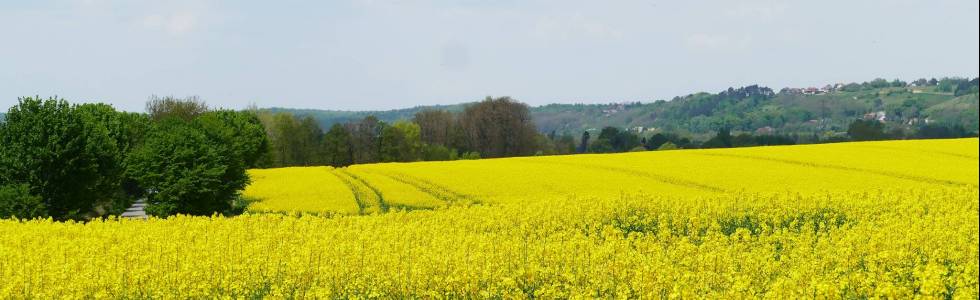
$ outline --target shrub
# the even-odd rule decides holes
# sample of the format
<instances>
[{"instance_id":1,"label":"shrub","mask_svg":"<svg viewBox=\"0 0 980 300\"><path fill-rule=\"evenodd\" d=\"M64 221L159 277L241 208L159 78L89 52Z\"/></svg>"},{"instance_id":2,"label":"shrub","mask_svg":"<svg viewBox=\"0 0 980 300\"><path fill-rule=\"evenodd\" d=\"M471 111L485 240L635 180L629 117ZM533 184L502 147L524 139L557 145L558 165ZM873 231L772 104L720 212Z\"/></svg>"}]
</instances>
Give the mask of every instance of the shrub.
<instances>
[{"instance_id":1,"label":"shrub","mask_svg":"<svg viewBox=\"0 0 980 300\"><path fill-rule=\"evenodd\" d=\"M30 219L38 217L47 217L47 211L40 197L30 194L29 186L25 184L8 184L6 185L0 185L0 218L4 218L15 217L23 219Z\"/></svg>"},{"instance_id":2,"label":"shrub","mask_svg":"<svg viewBox=\"0 0 980 300\"><path fill-rule=\"evenodd\" d=\"M676 145L670 142L667 142L663 144L656 150L660 151L667 150L675 150L679 149Z\"/></svg>"}]
</instances>

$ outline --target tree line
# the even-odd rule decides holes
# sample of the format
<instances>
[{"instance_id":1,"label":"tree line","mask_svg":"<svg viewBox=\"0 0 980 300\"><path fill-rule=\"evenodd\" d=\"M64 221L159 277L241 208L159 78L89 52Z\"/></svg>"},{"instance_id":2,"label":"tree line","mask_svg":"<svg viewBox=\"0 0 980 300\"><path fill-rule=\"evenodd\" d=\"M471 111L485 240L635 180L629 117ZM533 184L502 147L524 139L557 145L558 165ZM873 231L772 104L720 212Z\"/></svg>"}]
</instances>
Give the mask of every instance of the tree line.
<instances>
[{"instance_id":1,"label":"tree line","mask_svg":"<svg viewBox=\"0 0 980 300\"><path fill-rule=\"evenodd\" d=\"M71 104L63 99L53 98L27 97L18 99L18 104L8 110L5 121L0 124L0 217L51 217L58 220L81 220L122 213L137 197L147 198L146 212L152 215L234 213L236 203L240 204L239 193L249 181L246 169L254 167L269 149L265 130L255 114L247 111L213 110L196 98L181 99L152 97L147 104L147 114L121 112L106 104Z\"/></svg>"},{"instance_id":2,"label":"tree line","mask_svg":"<svg viewBox=\"0 0 980 300\"><path fill-rule=\"evenodd\" d=\"M548 138L538 133L531 118L529 107L508 97L488 98L468 106L462 112L454 113L442 110L426 110L416 113L412 119L387 123L373 116L350 122L334 124L324 131L311 116L299 116L288 113L259 112L259 118L266 128L271 145L271 151L259 165L270 167L319 165L344 166L363 163L428 161L523 156L542 154L570 153L570 146L563 152ZM572 146L572 141L566 138L565 143Z\"/></svg>"}]
</instances>

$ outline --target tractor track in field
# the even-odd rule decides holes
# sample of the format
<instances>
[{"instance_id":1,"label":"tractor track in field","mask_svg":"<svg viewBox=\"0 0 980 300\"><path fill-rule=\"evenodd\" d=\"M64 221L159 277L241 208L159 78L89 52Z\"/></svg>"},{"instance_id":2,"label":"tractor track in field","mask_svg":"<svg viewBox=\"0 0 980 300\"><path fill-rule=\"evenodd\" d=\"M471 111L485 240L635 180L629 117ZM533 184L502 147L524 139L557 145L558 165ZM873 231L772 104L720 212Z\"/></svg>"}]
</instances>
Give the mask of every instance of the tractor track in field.
<instances>
[{"instance_id":1,"label":"tractor track in field","mask_svg":"<svg viewBox=\"0 0 980 300\"><path fill-rule=\"evenodd\" d=\"M338 169L334 169L329 172L343 182L347 187L354 197L355 202L358 207L358 215L364 215L365 213L366 203L364 203L364 199L361 199L360 193L359 193L357 188L348 176L344 176L340 175L335 172Z\"/></svg>"},{"instance_id":2,"label":"tractor track in field","mask_svg":"<svg viewBox=\"0 0 980 300\"><path fill-rule=\"evenodd\" d=\"M358 182L369 189L375 196L377 200L379 208L382 213L388 212L389 206L384 199L383 195L380 190L375 187L367 181L355 174L351 171L345 168L341 168L337 169L334 169L341 173L353 180Z\"/></svg>"},{"instance_id":3,"label":"tractor track in field","mask_svg":"<svg viewBox=\"0 0 980 300\"><path fill-rule=\"evenodd\" d=\"M626 174L651 179L666 184L704 191L724 193L729 191L723 188L709 185L693 181L685 180L673 177L636 170L625 168L579 163L563 162L527 159L526 162L563 165L576 167L580 167Z\"/></svg>"},{"instance_id":4,"label":"tractor track in field","mask_svg":"<svg viewBox=\"0 0 980 300\"><path fill-rule=\"evenodd\" d=\"M380 175L413 187L422 192L442 201L448 205L454 205L463 204L465 205L482 203L483 202L469 195L457 192L438 184L416 177L402 173L389 171L385 172L379 171L367 171L375 174ZM461 203L460 199L469 203Z\"/></svg>"},{"instance_id":5,"label":"tractor track in field","mask_svg":"<svg viewBox=\"0 0 980 300\"><path fill-rule=\"evenodd\" d=\"M852 167L817 163L784 159L746 155L732 154L708 153L692 153L692 154L705 156L737 158L787 164L807 167L829 169L878 175L888 177L918 182L948 186L960 186L977 188L978 184L973 184L935 178L920 176L904 174L893 172L867 169Z\"/></svg>"},{"instance_id":6,"label":"tractor track in field","mask_svg":"<svg viewBox=\"0 0 980 300\"><path fill-rule=\"evenodd\" d=\"M906 152L912 152L930 154L935 154L948 156L966 159L973 160L980 160L980 157L978 157L962 154L950 152L942 151L919 149L905 148L897 147L893 147L877 145L860 145L859 147L869 148L874 149L882 149L899 151Z\"/></svg>"}]
</instances>

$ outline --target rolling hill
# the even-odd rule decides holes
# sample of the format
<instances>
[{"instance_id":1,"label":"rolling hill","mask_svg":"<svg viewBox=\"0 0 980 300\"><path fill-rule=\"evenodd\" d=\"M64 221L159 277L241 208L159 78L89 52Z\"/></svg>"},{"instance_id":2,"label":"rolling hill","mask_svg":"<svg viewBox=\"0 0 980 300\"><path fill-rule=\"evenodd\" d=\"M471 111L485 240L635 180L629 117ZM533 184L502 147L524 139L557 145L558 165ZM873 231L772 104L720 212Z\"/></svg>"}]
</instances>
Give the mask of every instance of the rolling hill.
<instances>
[{"instance_id":1,"label":"rolling hill","mask_svg":"<svg viewBox=\"0 0 980 300\"><path fill-rule=\"evenodd\" d=\"M814 92L786 89L776 92L768 88L754 85L740 88L732 88L716 93L698 93L647 103L573 104L554 104L532 107L531 113L539 131L545 133L556 132L577 135L584 131L594 131L606 126L632 129L636 131L665 131L696 135L709 134L722 126L743 132L764 131L773 133L834 135L846 132L848 123L857 118L878 118L893 127L907 127L930 124L959 125L972 132L978 131L978 94L974 92L962 95L940 91L934 86L916 87L912 86L853 89L827 89ZM373 115L384 121L411 119L416 112L426 109L461 111L468 103L454 105L417 107L384 111L342 111L307 109L269 108L270 112L288 112L297 115L311 115L325 128L335 123L350 121Z\"/></svg>"}]
</instances>

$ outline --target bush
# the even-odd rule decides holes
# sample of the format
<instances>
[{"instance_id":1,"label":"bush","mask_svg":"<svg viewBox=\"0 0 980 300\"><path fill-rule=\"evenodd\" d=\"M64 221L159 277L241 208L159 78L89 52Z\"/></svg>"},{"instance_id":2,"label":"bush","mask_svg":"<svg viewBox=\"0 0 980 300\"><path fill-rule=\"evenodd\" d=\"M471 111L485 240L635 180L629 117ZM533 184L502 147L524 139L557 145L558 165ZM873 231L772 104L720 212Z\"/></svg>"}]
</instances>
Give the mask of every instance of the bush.
<instances>
[{"instance_id":1,"label":"bush","mask_svg":"<svg viewBox=\"0 0 980 300\"><path fill-rule=\"evenodd\" d=\"M146 213L157 216L165 216L179 213L197 215L207 215L228 210L241 189L249 182L243 163L237 160L239 154L227 141L211 139L199 125L173 118L154 124L143 145L135 150L126 160L126 174L137 181L146 192L147 198Z\"/></svg>"},{"instance_id":2,"label":"bush","mask_svg":"<svg viewBox=\"0 0 980 300\"><path fill-rule=\"evenodd\" d=\"M465 152L458 158L464 160L469 160L480 159L481 157L480 153L479 152L471 151L469 152Z\"/></svg>"},{"instance_id":3,"label":"bush","mask_svg":"<svg viewBox=\"0 0 980 300\"><path fill-rule=\"evenodd\" d=\"M884 124L876 120L863 120L859 119L854 121L849 125L847 133L851 139L857 141L878 140L882 140L888 138L884 131Z\"/></svg>"},{"instance_id":4,"label":"bush","mask_svg":"<svg viewBox=\"0 0 980 300\"><path fill-rule=\"evenodd\" d=\"M660 151L669 150L675 150L679 149L676 145L671 142L667 142L663 144L656 150Z\"/></svg>"},{"instance_id":5,"label":"bush","mask_svg":"<svg viewBox=\"0 0 980 300\"><path fill-rule=\"evenodd\" d=\"M426 161L440 161L451 160L453 157L452 153L457 152L453 149L450 149L444 146L440 145L430 145L426 144L421 147L422 159Z\"/></svg>"},{"instance_id":6,"label":"bush","mask_svg":"<svg viewBox=\"0 0 980 300\"><path fill-rule=\"evenodd\" d=\"M40 197L30 194L29 186L25 184L9 184L7 185L0 185L0 218L6 218L15 217L23 219L30 219L38 217L47 217L47 211Z\"/></svg>"}]
</instances>

